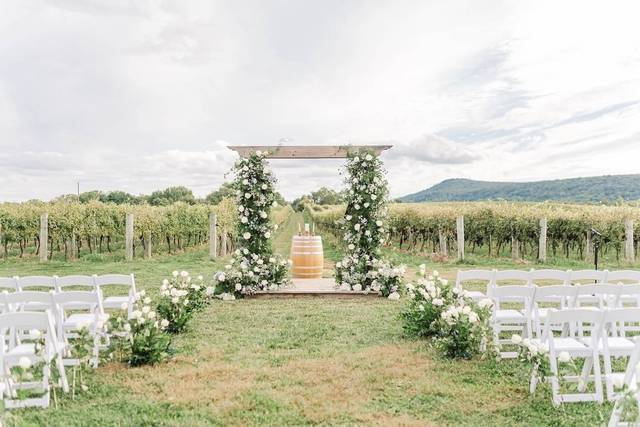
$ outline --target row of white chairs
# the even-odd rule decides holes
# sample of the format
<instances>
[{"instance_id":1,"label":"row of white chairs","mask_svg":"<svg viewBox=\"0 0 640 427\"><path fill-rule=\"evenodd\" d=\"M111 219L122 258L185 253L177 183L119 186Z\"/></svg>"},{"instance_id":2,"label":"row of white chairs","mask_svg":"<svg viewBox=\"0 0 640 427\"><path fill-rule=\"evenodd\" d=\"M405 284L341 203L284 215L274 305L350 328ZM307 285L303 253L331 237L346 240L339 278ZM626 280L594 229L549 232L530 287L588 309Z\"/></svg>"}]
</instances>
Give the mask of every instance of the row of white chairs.
<instances>
[{"instance_id":1,"label":"row of white chairs","mask_svg":"<svg viewBox=\"0 0 640 427\"><path fill-rule=\"evenodd\" d=\"M130 316L136 292L134 275L109 274L105 275L39 276L0 278L0 372L3 377L0 387L7 408L34 406L45 407L49 406L51 364L55 363L60 375L60 385L65 392L70 390L65 367L78 366L80 362L71 352L73 340L78 339L81 329L87 328L93 343L90 358L91 366L98 367L100 349L110 343L106 325L109 316L108 311L121 309L125 303ZM24 362L26 357L32 365L43 364L40 381L17 380L10 372ZM42 392L42 396L26 399L17 399L19 389L36 389ZM44 340L44 352L36 353L33 334L35 330ZM103 297L104 290L109 291L109 296ZM111 287L122 290L117 294Z\"/></svg>"},{"instance_id":2,"label":"row of white chairs","mask_svg":"<svg viewBox=\"0 0 640 427\"><path fill-rule=\"evenodd\" d=\"M635 346L628 360L626 369L622 378L622 386L627 389L631 396L630 396L635 402L636 406L640 407L640 337L634 337ZM638 425L637 420L624 419L624 408L625 404L622 399L626 397L621 395L616 400L608 425L610 427L629 427Z\"/></svg>"},{"instance_id":3,"label":"row of white chairs","mask_svg":"<svg viewBox=\"0 0 640 427\"><path fill-rule=\"evenodd\" d=\"M530 342L539 349L544 347L548 348L551 374L550 381L554 406L566 402L595 401L600 403L604 401L603 382L607 400L614 401L619 394L614 385L622 383L624 372L616 371L615 358L631 357L635 347L635 336L626 334L620 325L635 326L640 322L640 308L597 309L575 308L560 310L551 309L546 317L544 331L540 338L531 339ZM584 363L580 373L576 375L561 375L559 367L561 353L566 353L572 360L583 359ZM561 385L563 381L577 384L576 392L563 391ZM530 391L534 393L539 379L535 371L531 375Z\"/></svg>"},{"instance_id":4,"label":"row of white chairs","mask_svg":"<svg viewBox=\"0 0 640 427\"><path fill-rule=\"evenodd\" d=\"M96 290L103 298L102 302L104 309L118 309L126 302L130 308L136 292L135 278L133 274L115 274L95 275L88 275L46 276L0 277L0 290L12 292L34 290L52 290L58 292L64 292L70 290L86 290L91 291ZM110 292L104 292L107 288ZM113 290L118 290L118 292L113 292ZM105 293L110 294L105 297Z\"/></svg>"},{"instance_id":5,"label":"row of white chairs","mask_svg":"<svg viewBox=\"0 0 640 427\"><path fill-rule=\"evenodd\" d=\"M458 270L456 280L456 287L462 291L467 282L480 282L488 288L493 285L514 285L556 284L564 284L591 283L600 284L613 283L640 284L640 271L632 270L609 271L605 270L559 270L555 269L505 270ZM468 295L475 299L485 298L486 294L479 291L468 291Z\"/></svg>"}]
</instances>

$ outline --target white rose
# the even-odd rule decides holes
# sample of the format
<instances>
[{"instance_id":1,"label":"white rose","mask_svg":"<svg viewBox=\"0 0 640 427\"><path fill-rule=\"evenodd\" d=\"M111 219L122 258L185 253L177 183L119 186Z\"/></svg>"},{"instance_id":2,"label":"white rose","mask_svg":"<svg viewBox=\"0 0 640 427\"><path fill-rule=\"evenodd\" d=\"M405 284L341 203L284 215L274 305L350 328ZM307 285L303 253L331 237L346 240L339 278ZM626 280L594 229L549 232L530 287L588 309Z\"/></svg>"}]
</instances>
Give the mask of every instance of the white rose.
<instances>
[{"instance_id":1,"label":"white rose","mask_svg":"<svg viewBox=\"0 0 640 427\"><path fill-rule=\"evenodd\" d=\"M571 357L569 353L565 351L561 351L558 355L558 361L562 363L566 363L570 361L571 361Z\"/></svg>"},{"instance_id":2,"label":"white rose","mask_svg":"<svg viewBox=\"0 0 640 427\"><path fill-rule=\"evenodd\" d=\"M160 323L161 327L164 328L168 327L169 325L169 321L166 319L162 319Z\"/></svg>"},{"instance_id":3,"label":"white rose","mask_svg":"<svg viewBox=\"0 0 640 427\"><path fill-rule=\"evenodd\" d=\"M235 286L235 290L237 291L239 291L243 288L242 287L241 283L236 283Z\"/></svg>"},{"instance_id":4,"label":"white rose","mask_svg":"<svg viewBox=\"0 0 640 427\"><path fill-rule=\"evenodd\" d=\"M443 300L439 298L436 298L432 300L432 304L435 306L441 306L445 303L444 302Z\"/></svg>"},{"instance_id":5,"label":"white rose","mask_svg":"<svg viewBox=\"0 0 640 427\"><path fill-rule=\"evenodd\" d=\"M128 303L124 302L121 305L121 310L127 310L128 306Z\"/></svg>"},{"instance_id":6,"label":"white rose","mask_svg":"<svg viewBox=\"0 0 640 427\"><path fill-rule=\"evenodd\" d=\"M126 332L130 332L131 330L131 325L129 323L125 323L124 326L124 331Z\"/></svg>"},{"instance_id":7,"label":"white rose","mask_svg":"<svg viewBox=\"0 0 640 427\"><path fill-rule=\"evenodd\" d=\"M267 232L264 233L264 237L266 238L270 238L271 234L268 230Z\"/></svg>"},{"instance_id":8,"label":"white rose","mask_svg":"<svg viewBox=\"0 0 640 427\"><path fill-rule=\"evenodd\" d=\"M152 311L148 313L148 318L150 319L154 319L156 316L156 312L154 311Z\"/></svg>"},{"instance_id":9,"label":"white rose","mask_svg":"<svg viewBox=\"0 0 640 427\"><path fill-rule=\"evenodd\" d=\"M511 338L511 342L516 345L518 345L522 343L522 338L520 335L514 334Z\"/></svg>"},{"instance_id":10,"label":"white rose","mask_svg":"<svg viewBox=\"0 0 640 427\"><path fill-rule=\"evenodd\" d=\"M371 154L367 154L365 158L365 160L370 161L373 159L373 158Z\"/></svg>"},{"instance_id":11,"label":"white rose","mask_svg":"<svg viewBox=\"0 0 640 427\"><path fill-rule=\"evenodd\" d=\"M478 315L475 312L471 312L468 314L469 320L472 323L476 323L480 320L479 319Z\"/></svg>"},{"instance_id":12,"label":"white rose","mask_svg":"<svg viewBox=\"0 0 640 427\"><path fill-rule=\"evenodd\" d=\"M168 286L169 282L169 280L167 279L163 279L162 284L162 285L167 286Z\"/></svg>"},{"instance_id":13,"label":"white rose","mask_svg":"<svg viewBox=\"0 0 640 427\"><path fill-rule=\"evenodd\" d=\"M142 313L146 314L150 312L150 307L148 306L144 306L142 309Z\"/></svg>"},{"instance_id":14,"label":"white rose","mask_svg":"<svg viewBox=\"0 0 640 427\"><path fill-rule=\"evenodd\" d=\"M357 223L354 225L354 229L357 231L361 230L360 229L360 225L361 224Z\"/></svg>"},{"instance_id":15,"label":"white rose","mask_svg":"<svg viewBox=\"0 0 640 427\"><path fill-rule=\"evenodd\" d=\"M353 250L355 249L355 245L353 244L349 244L348 247L349 250Z\"/></svg>"},{"instance_id":16,"label":"white rose","mask_svg":"<svg viewBox=\"0 0 640 427\"><path fill-rule=\"evenodd\" d=\"M400 294L397 292L392 292L388 297L389 300L399 300L400 298Z\"/></svg>"},{"instance_id":17,"label":"white rose","mask_svg":"<svg viewBox=\"0 0 640 427\"><path fill-rule=\"evenodd\" d=\"M31 359L25 356L21 356L23 357L20 357L18 363L21 368L25 370L30 368L32 365Z\"/></svg>"},{"instance_id":18,"label":"white rose","mask_svg":"<svg viewBox=\"0 0 640 427\"><path fill-rule=\"evenodd\" d=\"M243 232L243 237L246 241L247 240L251 238L251 234L249 232L245 232L244 234Z\"/></svg>"},{"instance_id":19,"label":"white rose","mask_svg":"<svg viewBox=\"0 0 640 427\"><path fill-rule=\"evenodd\" d=\"M361 284L357 284L353 286L353 291L358 291L356 292L362 291L362 286Z\"/></svg>"},{"instance_id":20,"label":"white rose","mask_svg":"<svg viewBox=\"0 0 640 427\"><path fill-rule=\"evenodd\" d=\"M384 224L383 223L381 220L377 220L376 223L377 226L380 227Z\"/></svg>"},{"instance_id":21,"label":"white rose","mask_svg":"<svg viewBox=\"0 0 640 427\"><path fill-rule=\"evenodd\" d=\"M267 190L268 186L266 184L262 184L262 187L261 185L262 190Z\"/></svg>"},{"instance_id":22,"label":"white rose","mask_svg":"<svg viewBox=\"0 0 640 427\"><path fill-rule=\"evenodd\" d=\"M173 271L172 274L173 277L177 277L179 274L179 272L177 271Z\"/></svg>"},{"instance_id":23,"label":"white rose","mask_svg":"<svg viewBox=\"0 0 640 427\"><path fill-rule=\"evenodd\" d=\"M223 282L226 280L226 275L223 273L222 273L218 275L218 281Z\"/></svg>"},{"instance_id":24,"label":"white rose","mask_svg":"<svg viewBox=\"0 0 640 427\"><path fill-rule=\"evenodd\" d=\"M246 216L242 216L240 219L241 223L245 224L248 223L248 218Z\"/></svg>"}]
</instances>

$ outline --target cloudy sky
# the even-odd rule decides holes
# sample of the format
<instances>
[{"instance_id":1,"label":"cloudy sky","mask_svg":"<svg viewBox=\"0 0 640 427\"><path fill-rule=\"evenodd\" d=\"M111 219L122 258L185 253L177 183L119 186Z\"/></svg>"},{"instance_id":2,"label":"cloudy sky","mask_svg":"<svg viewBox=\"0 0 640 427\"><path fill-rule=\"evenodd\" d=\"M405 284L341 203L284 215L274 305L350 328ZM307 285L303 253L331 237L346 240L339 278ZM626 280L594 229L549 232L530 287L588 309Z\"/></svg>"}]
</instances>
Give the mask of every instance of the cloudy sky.
<instances>
[{"instance_id":1,"label":"cloudy sky","mask_svg":"<svg viewBox=\"0 0 640 427\"><path fill-rule=\"evenodd\" d=\"M517 181L640 172L640 1L496 1L210 0L2 0L0 7L0 200L48 199L62 193L73 193L78 180L82 191L122 189L138 195L172 185L186 185L202 196L221 185L236 156L225 145L278 144L352 144L391 143L395 147L384 155L393 197L415 192L447 178L462 177L486 180ZM272 161L282 192L289 198L325 185L339 188L338 161L279 161Z\"/></svg>"}]
</instances>

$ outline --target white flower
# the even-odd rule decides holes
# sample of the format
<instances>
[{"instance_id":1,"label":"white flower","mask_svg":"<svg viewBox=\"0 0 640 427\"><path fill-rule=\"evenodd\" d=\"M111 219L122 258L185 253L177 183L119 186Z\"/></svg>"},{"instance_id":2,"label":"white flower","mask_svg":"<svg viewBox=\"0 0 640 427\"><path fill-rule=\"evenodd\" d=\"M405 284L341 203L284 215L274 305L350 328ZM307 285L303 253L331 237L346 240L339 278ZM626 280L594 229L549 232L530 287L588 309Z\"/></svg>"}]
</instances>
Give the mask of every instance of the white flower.
<instances>
[{"instance_id":1,"label":"white flower","mask_svg":"<svg viewBox=\"0 0 640 427\"><path fill-rule=\"evenodd\" d=\"M239 291L243 288L242 287L241 283L236 283L235 286L235 290L237 291Z\"/></svg>"},{"instance_id":2,"label":"white flower","mask_svg":"<svg viewBox=\"0 0 640 427\"><path fill-rule=\"evenodd\" d=\"M244 234L243 232L243 237L246 241L247 240L251 238L251 234L249 232L245 232Z\"/></svg>"},{"instance_id":3,"label":"white flower","mask_svg":"<svg viewBox=\"0 0 640 427\"><path fill-rule=\"evenodd\" d=\"M355 249L355 245L353 244L349 244L348 247L349 250L353 250Z\"/></svg>"},{"instance_id":4,"label":"white flower","mask_svg":"<svg viewBox=\"0 0 640 427\"><path fill-rule=\"evenodd\" d=\"M177 277L179 274L179 272L177 271L173 271L172 274L173 277Z\"/></svg>"},{"instance_id":5,"label":"white flower","mask_svg":"<svg viewBox=\"0 0 640 427\"><path fill-rule=\"evenodd\" d=\"M521 342L522 344L522 338L520 335L514 334L511 338L511 342L516 345L519 345Z\"/></svg>"},{"instance_id":6,"label":"white flower","mask_svg":"<svg viewBox=\"0 0 640 427\"><path fill-rule=\"evenodd\" d=\"M354 157L353 161L355 162L359 162L360 160L361 159L357 156L355 157Z\"/></svg>"},{"instance_id":7,"label":"white flower","mask_svg":"<svg viewBox=\"0 0 640 427\"><path fill-rule=\"evenodd\" d=\"M129 323L125 323L124 326L125 333L126 332L130 332L131 330L131 325Z\"/></svg>"},{"instance_id":8,"label":"white flower","mask_svg":"<svg viewBox=\"0 0 640 427\"><path fill-rule=\"evenodd\" d=\"M148 297L146 297L143 301L144 304L149 304L151 303L151 299Z\"/></svg>"},{"instance_id":9,"label":"white flower","mask_svg":"<svg viewBox=\"0 0 640 427\"><path fill-rule=\"evenodd\" d=\"M128 303L124 302L121 305L121 310L127 310L128 306Z\"/></svg>"},{"instance_id":10,"label":"white flower","mask_svg":"<svg viewBox=\"0 0 640 427\"><path fill-rule=\"evenodd\" d=\"M397 292L392 292L388 297L389 300L399 300L400 298L400 294Z\"/></svg>"},{"instance_id":11,"label":"white flower","mask_svg":"<svg viewBox=\"0 0 640 427\"><path fill-rule=\"evenodd\" d=\"M169 284L169 280L167 279L163 279L162 284L164 286L168 286Z\"/></svg>"},{"instance_id":12,"label":"white flower","mask_svg":"<svg viewBox=\"0 0 640 427\"><path fill-rule=\"evenodd\" d=\"M142 313L145 314L149 313L150 311L150 307L148 306L144 306L142 309Z\"/></svg>"},{"instance_id":13,"label":"white flower","mask_svg":"<svg viewBox=\"0 0 640 427\"><path fill-rule=\"evenodd\" d=\"M240 219L241 223L245 224L248 223L248 218L246 216L242 216Z\"/></svg>"},{"instance_id":14,"label":"white flower","mask_svg":"<svg viewBox=\"0 0 640 427\"><path fill-rule=\"evenodd\" d=\"M260 217L264 219L266 219L268 215L267 214L266 212L262 211L260 211Z\"/></svg>"},{"instance_id":15,"label":"white flower","mask_svg":"<svg viewBox=\"0 0 640 427\"><path fill-rule=\"evenodd\" d=\"M262 151L258 150L255 152L256 156L260 157L262 155Z\"/></svg>"},{"instance_id":16,"label":"white flower","mask_svg":"<svg viewBox=\"0 0 640 427\"><path fill-rule=\"evenodd\" d=\"M357 231L361 230L360 229L360 225L361 224L357 223L354 225L354 229Z\"/></svg>"},{"instance_id":17,"label":"white flower","mask_svg":"<svg viewBox=\"0 0 640 427\"><path fill-rule=\"evenodd\" d=\"M336 265L337 268L341 268L342 267L342 263L341 262L337 262Z\"/></svg>"},{"instance_id":18,"label":"white flower","mask_svg":"<svg viewBox=\"0 0 640 427\"><path fill-rule=\"evenodd\" d=\"M561 351L558 355L558 361L562 363L566 363L570 361L571 361L571 357L569 353L565 351Z\"/></svg>"},{"instance_id":19,"label":"white flower","mask_svg":"<svg viewBox=\"0 0 640 427\"><path fill-rule=\"evenodd\" d=\"M144 297L146 295L146 291L144 289L140 291L139 294L140 297Z\"/></svg>"},{"instance_id":20,"label":"white flower","mask_svg":"<svg viewBox=\"0 0 640 427\"><path fill-rule=\"evenodd\" d=\"M373 159L373 158L371 154L367 154L365 158L365 160L370 161Z\"/></svg>"},{"instance_id":21,"label":"white flower","mask_svg":"<svg viewBox=\"0 0 640 427\"><path fill-rule=\"evenodd\" d=\"M18 362L18 363L21 368L27 370L25 369L29 369L32 365L31 359L25 356L21 356Z\"/></svg>"},{"instance_id":22,"label":"white flower","mask_svg":"<svg viewBox=\"0 0 640 427\"><path fill-rule=\"evenodd\" d=\"M432 304L435 306L441 306L445 303L444 302L443 300L439 298L436 298L432 300Z\"/></svg>"},{"instance_id":23,"label":"white flower","mask_svg":"<svg viewBox=\"0 0 640 427\"><path fill-rule=\"evenodd\" d=\"M209 296L213 295L215 291L215 287L207 287L205 293L206 291L206 295Z\"/></svg>"},{"instance_id":24,"label":"white flower","mask_svg":"<svg viewBox=\"0 0 640 427\"><path fill-rule=\"evenodd\" d=\"M266 238L270 238L271 234L268 230L267 232L264 233L264 237Z\"/></svg>"},{"instance_id":25,"label":"white flower","mask_svg":"<svg viewBox=\"0 0 640 427\"><path fill-rule=\"evenodd\" d=\"M29 335L31 339L36 340L41 338L42 337L42 333L40 330L36 329L33 329L29 331Z\"/></svg>"},{"instance_id":26,"label":"white flower","mask_svg":"<svg viewBox=\"0 0 640 427\"><path fill-rule=\"evenodd\" d=\"M358 291L356 292L362 291L362 286L361 284L357 284L353 286L353 291Z\"/></svg>"},{"instance_id":27,"label":"white flower","mask_svg":"<svg viewBox=\"0 0 640 427\"><path fill-rule=\"evenodd\" d=\"M491 307L493 304L492 300L488 298L484 298L478 302L478 307L480 308L484 308Z\"/></svg>"},{"instance_id":28,"label":"white flower","mask_svg":"<svg viewBox=\"0 0 640 427\"><path fill-rule=\"evenodd\" d=\"M166 319L162 319L160 323L160 324L163 329L169 326L169 321Z\"/></svg>"},{"instance_id":29,"label":"white flower","mask_svg":"<svg viewBox=\"0 0 640 427\"><path fill-rule=\"evenodd\" d=\"M181 274L181 277L185 278L189 276L189 273L186 271L181 271L180 276Z\"/></svg>"},{"instance_id":30,"label":"white flower","mask_svg":"<svg viewBox=\"0 0 640 427\"><path fill-rule=\"evenodd\" d=\"M473 312L468 313L468 317L470 322L472 323L476 323L479 321L479 317L476 313L472 311Z\"/></svg>"},{"instance_id":31,"label":"white flower","mask_svg":"<svg viewBox=\"0 0 640 427\"><path fill-rule=\"evenodd\" d=\"M220 273L217 278L219 282L224 282L226 279L226 275L224 273Z\"/></svg>"},{"instance_id":32,"label":"white flower","mask_svg":"<svg viewBox=\"0 0 640 427\"><path fill-rule=\"evenodd\" d=\"M204 279L202 275L198 275L197 278L198 281L202 281Z\"/></svg>"},{"instance_id":33,"label":"white flower","mask_svg":"<svg viewBox=\"0 0 640 427\"><path fill-rule=\"evenodd\" d=\"M372 193L371 198L372 200L376 200L377 199L377 195L373 194Z\"/></svg>"},{"instance_id":34,"label":"white flower","mask_svg":"<svg viewBox=\"0 0 640 427\"><path fill-rule=\"evenodd\" d=\"M469 306L464 306L462 310L462 313L466 315L469 315L471 312L471 307Z\"/></svg>"},{"instance_id":35,"label":"white flower","mask_svg":"<svg viewBox=\"0 0 640 427\"><path fill-rule=\"evenodd\" d=\"M150 319L154 319L156 316L156 312L154 311L150 311L148 314L148 318Z\"/></svg>"},{"instance_id":36,"label":"white flower","mask_svg":"<svg viewBox=\"0 0 640 427\"><path fill-rule=\"evenodd\" d=\"M376 223L377 226L380 227L384 224L383 223L381 220L377 220ZM422 265L424 265L423 263Z\"/></svg>"},{"instance_id":37,"label":"white flower","mask_svg":"<svg viewBox=\"0 0 640 427\"><path fill-rule=\"evenodd\" d=\"M244 197L247 199L251 198L251 194L250 193L246 193L245 192Z\"/></svg>"},{"instance_id":38,"label":"white flower","mask_svg":"<svg viewBox=\"0 0 640 427\"><path fill-rule=\"evenodd\" d=\"M268 187L267 184L262 184L261 188L263 189L261 190L267 190Z\"/></svg>"}]
</instances>

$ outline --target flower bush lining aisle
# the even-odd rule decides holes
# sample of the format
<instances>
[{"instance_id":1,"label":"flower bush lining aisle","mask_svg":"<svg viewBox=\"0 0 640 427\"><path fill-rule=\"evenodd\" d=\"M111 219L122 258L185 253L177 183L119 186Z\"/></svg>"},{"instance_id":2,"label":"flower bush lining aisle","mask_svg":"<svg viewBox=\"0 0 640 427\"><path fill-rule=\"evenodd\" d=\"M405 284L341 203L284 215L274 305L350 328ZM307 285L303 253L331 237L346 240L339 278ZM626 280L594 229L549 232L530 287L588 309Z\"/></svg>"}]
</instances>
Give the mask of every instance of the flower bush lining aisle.
<instances>
[{"instance_id":1,"label":"flower bush lining aisle","mask_svg":"<svg viewBox=\"0 0 640 427\"><path fill-rule=\"evenodd\" d=\"M394 267L387 261L380 258L381 247L385 241L386 231L384 222L387 214L388 185L380 158L372 150L362 149L357 152L349 154L345 168L347 175L344 181L348 187L345 197L346 207L344 217L338 222L343 232L343 239L346 246L346 255L336 264L335 275L337 285L344 289L358 291L374 291L394 299L398 299L405 267Z\"/></svg>"},{"instance_id":2,"label":"flower bush lining aisle","mask_svg":"<svg viewBox=\"0 0 640 427\"><path fill-rule=\"evenodd\" d=\"M436 347L447 357L469 359L478 355L491 356L495 354L489 321L490 321L492 302L488 299L484 299L476 303L462 291L449 284L447 280L440 277L437 271L427 274L425 266L420 265L419 277L415 285L410 283L406 285L409 302L407 307L401 314L406 335L414 337L432 339Z\"/></svg>"},{"instance_id":3,"label":"flower bush lining aisle","mask_svg":"<svg viewBox=\"0 0 640 427\"><path fill-rule=\"evenodd\" d=\"M216 292L224 299L233 299L262 290L276 289L287 284L289 261L273 253L271 238L278 226L270 223L270 215L272 207L277 206L274 189L276 181L265 160L267 153L257 152L248 157L239 159L234 166L233 172L235 177L233 185L236 191L236 200L239 216L237 227L237 241L238 247L231 262L224 271L215 274Z\"/></svg>"}]
</instances>

